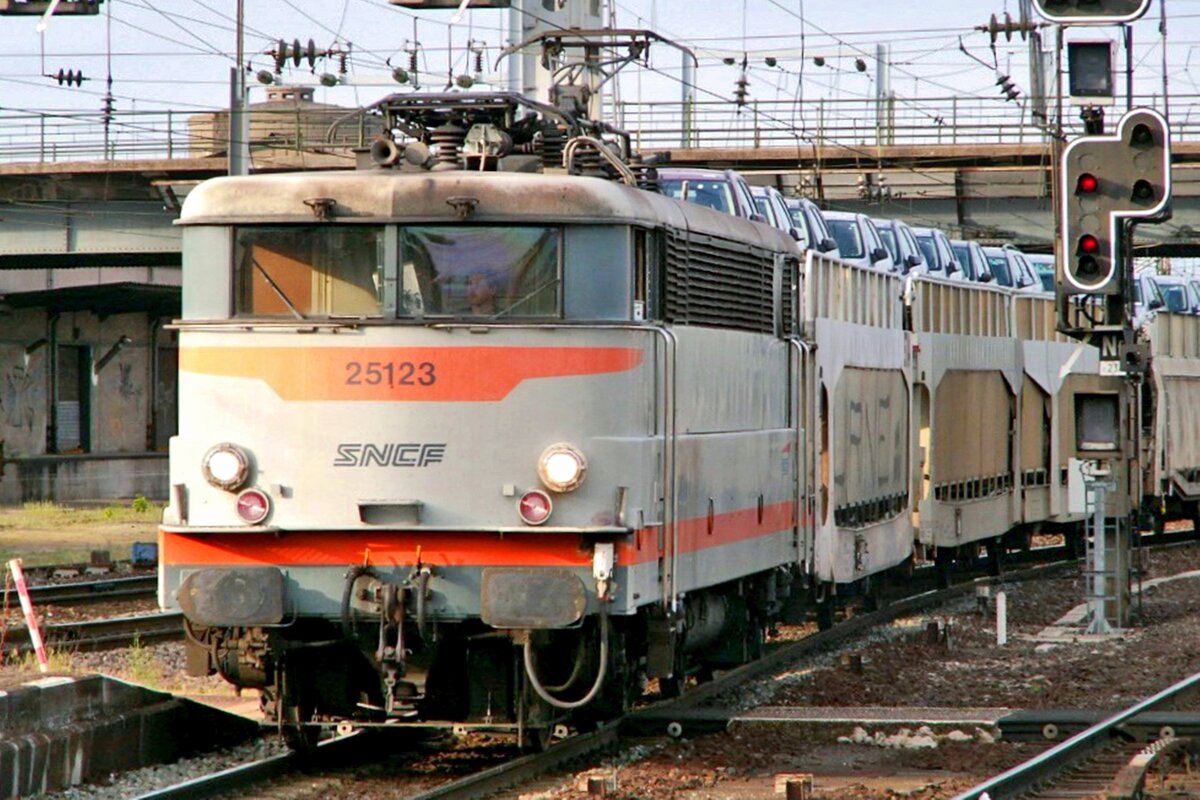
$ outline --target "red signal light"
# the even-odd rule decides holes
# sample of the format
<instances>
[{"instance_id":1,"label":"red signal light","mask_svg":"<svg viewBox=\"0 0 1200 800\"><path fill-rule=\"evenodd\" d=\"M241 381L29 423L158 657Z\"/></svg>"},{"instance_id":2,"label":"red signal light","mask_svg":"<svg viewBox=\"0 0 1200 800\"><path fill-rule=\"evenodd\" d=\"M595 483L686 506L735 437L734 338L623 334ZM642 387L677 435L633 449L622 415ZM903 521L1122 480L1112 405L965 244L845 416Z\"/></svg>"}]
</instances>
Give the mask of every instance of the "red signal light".
<instances>
[{"instance_id":1,"label":"red signal light","mask_svg":"<svg viewBox=\"0 0 1200 800\"><path fill-rule=\"evenodd\" d=\"M1084 234L1078 241L1078 252L1082 254L1096 254L1099 250L1099 242L1097 238L1090 234Z\"/></svg>"},{"instance_id":2,"label":"red signal light","mask_svg":"<svg viewBox=\"0 0 1200 800\"><path fill-rule=\"evenodd\" d=\"M1077 193L1090 194L1096 192L1099 187L1098 179L1093 175L1089 173L1084 173L1079 176L1077 183Z\"/></svg>"}]
</instances>

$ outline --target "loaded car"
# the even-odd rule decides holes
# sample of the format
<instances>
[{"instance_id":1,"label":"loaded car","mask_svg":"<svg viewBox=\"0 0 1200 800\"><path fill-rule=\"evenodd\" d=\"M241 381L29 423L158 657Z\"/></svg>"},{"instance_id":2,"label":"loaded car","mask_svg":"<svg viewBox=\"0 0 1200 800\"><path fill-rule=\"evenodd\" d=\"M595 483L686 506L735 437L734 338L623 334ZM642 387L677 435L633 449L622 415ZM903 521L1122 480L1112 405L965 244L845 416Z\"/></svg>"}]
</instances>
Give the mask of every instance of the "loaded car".
<instances>
[{"instance_id":1,"label":"loaded car","mask_svg":"<svg viewBox=\"0 0 1200 800\"><path fill-rule=\"evenodd\" d=\"M740 217L762 222L767 221L755 205L750 188L743 177L735 171L677 167L662 167L657 170L657 182L661 193L675 199L691 202Z\"/></svg>"},{"instance_id":2,"label":"loaded car","mask_svg":"<svg viewBox=\"0 0 1200 800\"><path fill-rule=\"evenodd\" d=\"M759 186L750 186L751 192L757 209L765 218L766 223L790 235L798 244L801 248L806 249L811 246L806 229L797 227L793 219L781 193L773 187Z\"/></svg>"},{"instance_id":3,"label":"loaded car","mask_svg":"<svg viewBox=\"0 0 1200 800\"><path fill-rule=\"evenodd\" d=\"M956 259L949 239L944 232L935 228L914 228L913 233L925 259L927 274L951 280L963 281L968 279Z\"/></svg>"},{"instance_id":4,"label":"loaded car","mask_svg":"<svg viewBox=\"0 0 1200 800\"><path fill-rule=\"evenodd\" d=\"M956 259L965 276L969 279L978 282L985 283L992 282L995 278L989 266L987 258L978 242L971 240L965 240L951 239L950 243Z\"/></svg>"},{"instance_id":5,"label":"loaded car","mask_svg":"<svg viewBox=\"0 0 1200 800\"><path fill-rule=\"evenodd\" d=\"M893 271L896 267L872 220L864 214L851 212L825 211L822 214L831 233L837 242L841 260L861 267Z\"/></svg>"},{"instance_id":6,"label":"loaded car","mask_svg":"<svg viewBox=\"0 0 1200 800\"><path fill-rule=\"evenodd\" d=\"M894 264L898 265L900 271L905 274L925 272L927 268L924 256L912 230L904 221L896 219L872 219L886 247L890 253Z\"/></svg>"},{"instance_id":7,"label":"loaded car","mask_svg":"<svg viewBox=\"0 0 1200 800\"><path fill-rule=\"evenodd\" d=\"M785 198L785 202L791 214L794 223L796 227L805 231L809 240L816 251L833 258L840 258L840 253L837 242L832 236L826 224L820 208L813 201L806 198Z\"/></svg>"}]
</instances>

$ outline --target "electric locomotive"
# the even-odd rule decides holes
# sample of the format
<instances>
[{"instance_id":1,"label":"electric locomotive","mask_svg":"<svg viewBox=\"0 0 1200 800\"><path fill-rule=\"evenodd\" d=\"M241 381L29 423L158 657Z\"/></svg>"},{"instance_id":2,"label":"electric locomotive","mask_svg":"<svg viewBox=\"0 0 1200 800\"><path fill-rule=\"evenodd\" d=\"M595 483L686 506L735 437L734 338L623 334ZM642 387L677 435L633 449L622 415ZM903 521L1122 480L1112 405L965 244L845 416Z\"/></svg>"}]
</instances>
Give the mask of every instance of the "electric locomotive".
<instances>
[{"instance_id":1,"label":"electric locomotive","mask_svg":"<svg viewBox=\"0 0 1200 800\"><path fill-rule=\"evenodd\" d=\"M802 280L800 253L792 239L770 227L653 193L653 170L629 166L628 140L586 120L509 94L392 97L377 106L389 135L373 145L371 168L352 172L218 178L193 189L182 208L184 298L179 330L180 431L170 448L171 499L160 532L160 603L186 615L189 670L260 690L264 709L298 745L332 725L441 724L514 732L525 746L541 745L559 721L587 724L623 709L651 677L676 693L688 675L742 663L758 654L765 630L802 580L828 586L898 564L910 556L906 352L897 291L882 302L894 324L885 344L869 342L864 369L837 347L820 354L822 369L848 378L818 409L814 356L801 337ZM882 480L854 478L856 461L881 452L883 437L861 443L863 398L890 410L887 445L898 451ZM842 432L830 419L858 402L858 429ZM819 523L835 531L816 544Z\"/></svg>"}]
</instances>

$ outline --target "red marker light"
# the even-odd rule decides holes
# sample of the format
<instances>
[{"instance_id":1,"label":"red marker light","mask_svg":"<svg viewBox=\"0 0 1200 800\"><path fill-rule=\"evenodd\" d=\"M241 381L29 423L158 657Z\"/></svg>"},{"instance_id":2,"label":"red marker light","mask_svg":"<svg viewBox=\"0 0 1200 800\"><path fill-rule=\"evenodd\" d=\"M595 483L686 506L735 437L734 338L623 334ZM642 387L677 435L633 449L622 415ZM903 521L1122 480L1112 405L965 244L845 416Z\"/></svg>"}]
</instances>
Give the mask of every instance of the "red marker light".
<instances>
[{"instance_id":1,"label":"red marker light","mask_svg":"<svg viewBox=\"0 0 1200 800\"><path fill-rule=\"evenodd\" d=\"M1095 236L1088 234L1081 236L1078 242L1078 252L1082 254L1094 254L1099 252L1099 241Z\"/></svg>"},{"instance_id":2,"label":"red marker light","mask_svg":"<svg viewBox=\"0 0 1200 800\"><path fill-rule=\"evenodd\" d=\"M1093 175L1089 173L1085 173L1079 176L1077 183L1077 193L1091 194L1098 190L1099 183L1097 178Z\"/></svg>"},{"instance_id":3,"label":"red marker light","mask_svg":"<svg viewBox=\"0 0 1200 800\"><path fill-rule=\"evenodd\" d=\"M543 523L549 518L553 506L549 495L539 490L532 490L525 493L520 499L518 505L518 512L522 520L528 525L539 525Z\"/></svg>"},{"instance_id":4,"label":"red marker light","mask_svg":"<svg viewBox=\"0 0 1200 800\"><path fill-rule=\"evenodd\" d=\"M266 518L270 511L270 501L264 493L256 489L247 489L238 495L236 502L236 510L239 517L244 521L250 524L258 524Z\"/></svg>"}]
</instances>

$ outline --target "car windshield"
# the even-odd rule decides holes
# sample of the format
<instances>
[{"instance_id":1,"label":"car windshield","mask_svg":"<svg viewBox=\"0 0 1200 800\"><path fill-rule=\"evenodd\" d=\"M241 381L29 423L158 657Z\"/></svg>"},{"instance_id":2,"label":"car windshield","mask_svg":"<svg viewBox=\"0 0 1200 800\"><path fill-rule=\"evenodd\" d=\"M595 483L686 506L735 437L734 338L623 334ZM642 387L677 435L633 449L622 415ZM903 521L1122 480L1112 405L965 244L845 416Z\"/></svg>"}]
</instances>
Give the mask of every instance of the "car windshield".
<instances>
[{"instance_id":1,"label":"car windshield","mask_svg":"<svg viewBox=\"0 0 1200 800\"><path fill-rule=\"evenodd\" d=\"M988 263L997 283L1002 286L1013 287L1013 279L1006 256L1002 255L994 255L988 254L987 259Z\"/></svg>"},{"instance_id":2,"label":"car windshield","mask_svg":"<svg viewBox=\"0 0 1200 800\"><path fill-rule=\"evenodd\" d=\"M827 224L833 237L837 241L840 254L846 258L861 258L865 256L862 238L855 221L846 219L828 219Z\"/></svg>"},{"instance_id":3,"label":"car windshield","mask_svg":"<svg viewBox=\"0 0 1200 800\"><path fill-rule=\"evenodd\" d=\"M1176 313L1185 313L1191 310L1187 295L1184 286L1176 284L1169 284L1167 285L1160 285L1165 302L1165 307L1168 311Z\"/></svg>"},{"instance_id":4,"label":"car windshield","mask_svg":"<svg viewBox=\"0 0 1200 800\"><path fill-rule=\"evenodd\" d=\"M1051 292L1055 291L1055 276L1053 268L1040 265L1035 269L1045 291Z\"/></svg>"},{"instance_id":5,"label":"car windshield","mask_svg":"<svg viewBox=\"0 0 1200 800\"><path fill-rule=\"evenodd\" d=\"M941 264L938 255L937 248L932 235L923 236L919 235L916 238L919 246L924 256L926 264L933 270L941 270Z\"/></svg>"},{"instance_id":6,"label":"car windshield","mask_svg":"<svg viewBox=\"0 0 1200 800\"><path fill-rule=\"evenodd\" d=\"M732 213L733 205L728 185L724 182L705 179L660 179L659 184L662 193L675 199L684 200L728 213Z\"/></svg>"},{"instance_id":7,"label":"car windshield","mask_svg":"<svg viewBox=\"0 0 1200 800\"><path fill-rule=\"evenodd\" d=\"M894 262L900 262L900 257L895 232L889 227L879 227L878 232L891 256Z\"/></svg>"},{"instance_id":8,"label":"car windshield","mask_svg":"<svg viewBox=\"0 0 1200 800\"><path fill-rule=\"evenodd\" d=\"M559 234L556 228L531 226L519 227L413 226L401 230L400 306L397 312L403 316L445 315L488 318L557 316L559 304Z\"/></svg>"}]
</instances>

